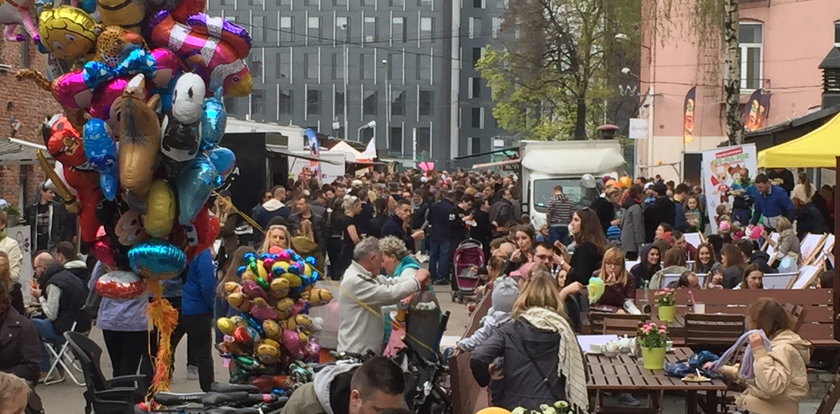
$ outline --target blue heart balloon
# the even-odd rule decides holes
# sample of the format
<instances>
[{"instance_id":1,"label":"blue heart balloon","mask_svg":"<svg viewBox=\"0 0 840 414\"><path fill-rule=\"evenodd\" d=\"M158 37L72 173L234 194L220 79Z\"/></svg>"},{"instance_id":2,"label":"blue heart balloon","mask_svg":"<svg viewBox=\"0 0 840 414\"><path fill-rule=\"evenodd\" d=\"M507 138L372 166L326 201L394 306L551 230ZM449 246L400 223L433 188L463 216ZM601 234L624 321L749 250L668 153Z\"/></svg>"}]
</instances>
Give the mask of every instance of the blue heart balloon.
<instances>
[{"instance_id":1,"label":"blue heart balloon","mask_svg":"<svg viewBox=\"0 0 840 414\"><path fill-rule=\"evenodd\" d=\"M216 147L207 153L208 158L222 177L225 178L233 171L236 161L235 154L230 149L222 147Z\"/></svg>"},{"instance_id":2,"label":"blue heart balloon","mask_svg":"<svg viewBox=\"0 0 840 414\"><path fill-rule=\"evenodd\" d=\"M83 132L83 145L86 157L91 168L100 174L100 186L104 197L111 202L115 200L119 184L118 175L117 152L116 145L110 134L110 130L105 121L96 118L92 118L84 125Z\"/></svg>"},{"instance_id":3,"label":"blue heart balloon","mask_svg":"<svg viewBox=\"0 0 840 414\"><path fill-rule=\"evenodd\" d=\"M179 224L186 225L193 221L201 208L207 201L213 189L221 185L222 179L211 162L204 155L200 155L190 161L180 173L177 179L175 188L177 193L179 210Z\"/></svg>"},{"instance_id":4,"label":"blue heart balloon","mask_svg":"<svg viewBox=\"0 0 840 414\"><path fill-rule=\"evenodd\" d=\"M129 265L134 272L149 279L158 280L164 280L173 278L179 275L186 268L186 256L183 251L170 243L162 240L153 239L140 243L131 248L128 253Z\"/></svg>"}]
</instances>

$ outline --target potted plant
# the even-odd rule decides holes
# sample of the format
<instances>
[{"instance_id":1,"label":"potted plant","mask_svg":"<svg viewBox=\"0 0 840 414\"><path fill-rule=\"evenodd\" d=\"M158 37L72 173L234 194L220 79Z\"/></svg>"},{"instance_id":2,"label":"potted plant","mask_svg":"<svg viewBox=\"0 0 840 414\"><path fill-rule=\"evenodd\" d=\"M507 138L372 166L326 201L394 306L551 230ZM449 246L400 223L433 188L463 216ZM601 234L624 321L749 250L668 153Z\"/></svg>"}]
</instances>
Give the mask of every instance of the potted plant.
<instances>
[{"instance_id":1,"label":"potted plant","mask_svg":"<svg viewBox=\"0 0 840 414\"><path fill-rule=\"evenodd\" d=\"M570 405L565 401L560 400L551 405L547 404L541 404L539 410L528 410L522 407L518 407L511 411L511 414L565 414L570 412Z\"/></svg>"},{"instance_id":2,"label":"potted plant","mask_svg":"<svg viewBox=\"0 0 840 414\"><path fill-rule=\"evenodd\" d=\"M675 289L664 288L655 294L655 302L657 306L659 319L664 322L671 322L674 320L675 306Z\"/></svg>"},{"instance_id":3,"label":"potted plant","mask_svg":"<svg viewBox=\"0 0 840 414\"><path fill-rule=\"evenodd\" d=\"M663 369L664 365L668 335L668 329L664 324L658 326L654 323L648 323L639 328L637 334L637 341L642 351L642 356L645 369L658 370Z\"/></svg>"},{"instance_id":4,"label":"potted plant","mask_svg":"<svg viewBox=\"0 0 840 414\"><path fill-rule=\"evenodd\" d=\"M5 209L7 216L7 227L13 227L18 224L20 220L21 214L17 207L13 205L9 204Z\"/></svg>"}]
</instances>

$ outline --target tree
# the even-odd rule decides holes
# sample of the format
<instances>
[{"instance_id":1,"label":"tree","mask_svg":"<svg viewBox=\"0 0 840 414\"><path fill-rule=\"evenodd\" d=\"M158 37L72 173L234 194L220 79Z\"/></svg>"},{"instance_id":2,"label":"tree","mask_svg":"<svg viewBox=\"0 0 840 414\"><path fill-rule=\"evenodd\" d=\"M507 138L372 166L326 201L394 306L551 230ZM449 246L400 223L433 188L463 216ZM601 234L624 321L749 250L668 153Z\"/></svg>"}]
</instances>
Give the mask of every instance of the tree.
<instances>
[{"instance_id":1,"label":"tree","mask_svg":"<svg viewBox=\"0 0 840 414\"><path fill-rule=\"evenodd\" d=\"M620 30L626 32L638 32L640 9L639 2L634 0L511 0L501 29L507 50L501 51L487 49L476 66L490 86L495 106L492 113L501 127L517 135L533 139L560 139L571 136L583 140L604 115L606 101L618 95L617 88L609 88L607 71L619 72L620 68L605 68L605 51L617 47L635 47L631 45L618 45L613 35Z\"/></svg>"}]
</instances>

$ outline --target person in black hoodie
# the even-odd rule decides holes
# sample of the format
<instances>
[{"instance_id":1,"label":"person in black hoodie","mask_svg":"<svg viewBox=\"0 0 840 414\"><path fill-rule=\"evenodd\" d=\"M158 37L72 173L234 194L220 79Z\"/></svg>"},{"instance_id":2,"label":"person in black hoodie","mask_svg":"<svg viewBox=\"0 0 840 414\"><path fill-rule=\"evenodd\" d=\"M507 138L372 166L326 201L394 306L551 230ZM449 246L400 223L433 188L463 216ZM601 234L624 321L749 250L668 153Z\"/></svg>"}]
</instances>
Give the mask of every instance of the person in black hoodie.
<instances>
[{"instance_id":1,"label":"person in black hoodie","mask_svg":"<svg viewBox=\"0 0 840 414\"><path fill-rule=\"evenodd\" d=\"M76 331L84 332L90 329L89 320L85 323L81 309L87 295L87 288L78 277L66 270L61 265L57 263L49 253L44 252L37 255L32 263L38 283L31 286L30 294L39 300L45 319L32 319L42 339L41 356L41 370L44 375L50 368L49 355L43 345L43 341L48 341L59 345L65 342L63 336L64 332L70 330L75 322L80 322L80 326L76 326Z\"/></svg>"},{"instance_id":2,"label":"person in black hoodie","mask_svg":"<svg viewBox=\"0 0 840 414\"><path fill-rule=\"evenodd\" d=\"M654 240L657 227L662 223L666 223L673 227L675 223L675 207L673 201L668 198L667 193L667 187L663 184L655 184L653 188L656 194L656 200L644 211L645 231L646 235L645 242L650 244Z\"/></svg>"},{"instance_id":3,"label":"person in black hoodie","mask_svg":"<svg viewBox=\"0 0 840 414\"><path fill-rule=\"evenodd\" d=\"M604 233L606 234L608 228L611 226L620 224L620 219L616 219L616 212L619 208L619 204L622 194L621 188L617 186L613 186L606 190L603 197L599 197L592 201L590 207L597 214L599 221Z\"/></svg>"},{"instance_id":4,"label":"person in black hoodie","mask_svg":"<svg viewBox=\"0 0 840 414\"><path fill-rule=\"evenodd\" d=\"M643 288L645 283L650 281L654 274L660 271L661 267L660 262L662 257L659 245L654 244L649 244L643 247L639 257L640 262L636 264L630 269L630 273L634 276L636 283L636 287L639 289Z\"/></svg>"},{"instance_id":5,"label":"person in black hoodie","mask_svg":"<svg viewBox=\"0 0 840 414\"><path fill-rule=\"evenodd\" d=\"M824 218L813 202L804 202L796 196L792 200L794 207L792 217L796 222L797 237L801 240L809 233L820 234L829 232L834 230L828 228Z\"/></svg>"},{"instance_id":6,"label":"person in black hoodie","mask_svg":"<svg viewBox=\"0 0 840 414\"><path fill-rule=\"evenodd\" d=\"M490 253L490 243L492 240L492 231L493 229L489 219L489 215L490 205L488 200L486 200L482 194L477 194L474 199L473 203L474 207L472 214L477 225L471 229L470 236L482 243L485 259L489 261Z\"/></svg>"},{"instance_id":7,"label":"person in black hoodie","mask_svg":"<svg viewBox=\"0 0 840 414\"><path fill-rule=\"evenodd\" d=\"M379 198L374 201L375 216L366 221L367 235L372 237L381 238L383 227L390 217L387 207L390 196L383 198ZM363 220L360 215L356 219L357 227L361 227ZM363 214L364 212L364 206L363 208Z\"/></svg>"}]
</instances>

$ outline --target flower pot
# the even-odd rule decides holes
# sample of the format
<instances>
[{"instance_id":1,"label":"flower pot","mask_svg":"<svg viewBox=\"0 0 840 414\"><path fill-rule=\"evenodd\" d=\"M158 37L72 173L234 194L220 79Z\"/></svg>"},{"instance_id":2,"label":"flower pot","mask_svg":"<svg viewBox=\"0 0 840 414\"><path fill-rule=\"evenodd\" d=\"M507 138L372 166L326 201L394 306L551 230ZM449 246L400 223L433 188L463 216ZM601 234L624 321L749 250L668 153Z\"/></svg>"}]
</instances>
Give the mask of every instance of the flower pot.
<instances>
[{"instance_id":1,"label":"flower pot","mask_svg":"<svg viewBox=\"0 0 840 414\"><path fill-rule=\"evenodd\" d=\"M662 347L650 348L646 347L642 347L642 356L644 367L645 369L656 370L662 370L664 366L666 352L666 348Z\"/></svg>"},{"instance_id":2,"label":"flower pot","mask_svg":"<svg viewBox=\"0 0 840 414\"><path fill-rule=\"evenodd\" d=\"M675 306L658 306L658 315L660 320L664 322L672 322L674 319L675 310Z\"/></svg>"}]
</instances>

